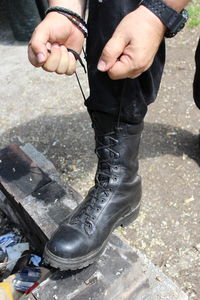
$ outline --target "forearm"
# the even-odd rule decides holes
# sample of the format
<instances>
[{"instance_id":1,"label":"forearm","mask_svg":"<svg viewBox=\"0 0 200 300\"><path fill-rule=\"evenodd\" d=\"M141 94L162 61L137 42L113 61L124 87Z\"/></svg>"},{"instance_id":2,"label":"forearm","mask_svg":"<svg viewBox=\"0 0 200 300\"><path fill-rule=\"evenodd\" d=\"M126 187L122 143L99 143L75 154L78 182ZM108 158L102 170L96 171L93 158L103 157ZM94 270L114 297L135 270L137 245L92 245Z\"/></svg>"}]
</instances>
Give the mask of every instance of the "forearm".
<instances>
[{"instance_id":1,"label":"forearm","mask_svg":"<svg viewBox=\"0 0 200 300\"><path fill-rule=\"evenodd\" d=\"M190 1L191 0L164 0L165 3L172 8L177 11L181 11Z\"/></svg>"},{"instance_id":2,"label":"forearm","mask_svg":"<svg viewBox=\"0 0 200 300\"><path fill-rule=\"evenodd\" d=\"M82 16L84 16L86 3L86 0L49 0L49 6L61 6L69 9L72 10Z\"/></svg>"}]
</instances>

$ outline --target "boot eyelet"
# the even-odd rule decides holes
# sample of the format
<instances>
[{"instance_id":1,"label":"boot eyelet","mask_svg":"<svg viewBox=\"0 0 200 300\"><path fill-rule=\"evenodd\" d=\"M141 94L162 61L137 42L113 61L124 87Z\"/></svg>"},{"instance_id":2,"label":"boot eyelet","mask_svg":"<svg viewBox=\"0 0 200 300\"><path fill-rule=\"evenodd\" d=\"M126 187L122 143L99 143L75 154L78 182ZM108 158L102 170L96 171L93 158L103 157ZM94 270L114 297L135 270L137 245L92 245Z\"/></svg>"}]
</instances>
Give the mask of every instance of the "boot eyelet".
<instances>
[{"instance_id":1,"label":"boot eyelet","mask_svg":"<svg viewBox=\"0 0 200 300\"><path fill-rule=\"evenodd\" d=\"M117 177L113 177L113 180L116 181L117 181Z\"/></svg>"},{"instance_id":2,"label":"boot eyelet","mask_svg":"<svg viewBox=\"0 0 200 300\"><path fill-rule=\"evenodd\" d=\"M118 166L114 166L114 170L118 170L120 168Z\"/></svg>"},{"instance_id":3,"label":"boot eyelet","mask_svg":"<svg viewBox=\"0 0 200 300\"><path fill-rule=\"evenodd\" d=\"M104 203L105 201L105 199L101 199L101 202Z\"/></svg>"},{"instance_id":4,"label":"boot eyelet","mask_svg":"<svg viewBox=\"0 0 200 300\"><path fill-rule=\"evenodd\" d=\"M92 218L92 220L95 220L96 219L93 215Z\"/></svg>"},{"instance_id":5,"label":"boot eyelet","mask_svg":"<svg viewBox=\"0 0 200 300\"><path fill-rule=\"evenodd\" d=\"M100 209L101 208L96 208L96 212L97 210L99 213Z\"/></svg>"}]
</instances>

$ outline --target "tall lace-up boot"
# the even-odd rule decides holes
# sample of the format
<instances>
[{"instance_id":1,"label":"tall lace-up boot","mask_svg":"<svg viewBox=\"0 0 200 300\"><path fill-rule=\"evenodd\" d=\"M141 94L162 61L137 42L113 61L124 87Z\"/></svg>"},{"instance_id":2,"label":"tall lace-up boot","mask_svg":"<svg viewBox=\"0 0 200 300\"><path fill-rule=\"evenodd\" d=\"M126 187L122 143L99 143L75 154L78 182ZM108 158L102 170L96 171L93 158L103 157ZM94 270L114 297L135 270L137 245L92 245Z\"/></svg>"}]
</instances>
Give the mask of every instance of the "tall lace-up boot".
<instances>
[{"instance_id":1,"label":"tall lace-up boot","mask_svg":"<svg viewBox=\"0 0 200 300\"><path fill-rule=\"evenodd\" d=\"M98 165L95 180L95 185L89 191L84 201L63 221L46 246L44 255L46 260L53 266L62 270L73 269L79 269L87 266L92 263L98 258L105 248L111 233L118 226L124 226L135 220L139 212L141 193L141 178L137 175L138 167L138 150L143 124L126 124L121 122L118 124L111 124L110 117L100 113L92 113L92 120L95 133L96 147L96 153L98 157Z\"/></svg>"}]
</instances>

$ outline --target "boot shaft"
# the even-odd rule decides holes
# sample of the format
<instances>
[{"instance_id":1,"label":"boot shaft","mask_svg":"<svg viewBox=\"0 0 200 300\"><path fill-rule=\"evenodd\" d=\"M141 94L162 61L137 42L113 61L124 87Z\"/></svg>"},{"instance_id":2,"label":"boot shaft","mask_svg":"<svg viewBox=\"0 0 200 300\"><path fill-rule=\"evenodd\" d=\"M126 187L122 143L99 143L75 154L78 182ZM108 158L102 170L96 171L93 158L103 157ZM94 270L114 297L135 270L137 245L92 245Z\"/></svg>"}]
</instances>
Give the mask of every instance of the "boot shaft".
<instances>
[{"instance_id":1,"label":"boot shaft","mask_svg":"<svg viewBox=\"0 0 200 300\"><path fill-rule=\"evenodd\" d=\"M94 129L95 135L96 147L95 151L99 159L97 172L115 173L120 167L124 177L132 179L137 174L138 168L138 157L139 147L141 135L143 128L143 122L139 124L128 124L121 122L116 122L113 117L106 114L100 113L96 113L92 115L92 124Z\"/></svg>"}]
</instances>

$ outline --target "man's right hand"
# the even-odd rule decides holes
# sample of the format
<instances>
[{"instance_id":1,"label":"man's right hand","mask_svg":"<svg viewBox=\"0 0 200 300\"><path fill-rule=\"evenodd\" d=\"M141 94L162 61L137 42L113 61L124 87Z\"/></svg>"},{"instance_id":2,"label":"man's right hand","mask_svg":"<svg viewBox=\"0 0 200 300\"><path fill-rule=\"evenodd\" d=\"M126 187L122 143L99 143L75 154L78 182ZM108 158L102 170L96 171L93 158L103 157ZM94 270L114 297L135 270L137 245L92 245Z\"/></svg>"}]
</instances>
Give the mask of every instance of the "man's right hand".
<instances>
[{"instance_id":1,"label":"man's right hand","mask_svg":"<svg viewBox=\"0 0 200 300\"><path fill-rule=\"evenodd\" d=\"M55 72L59 74L64 74L71 75L75 72L76 68L76 61L74 55L70 52L66 51L68 47L80 54L83 46L84 40L84 36L82 32L69 20L64 16L56 12L50 12L46 17L36 28L29 43L28 52L28 56L31 63L36 67L41 67L45 70L49 72Z\"/></svg>"}]
</instances>

